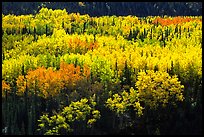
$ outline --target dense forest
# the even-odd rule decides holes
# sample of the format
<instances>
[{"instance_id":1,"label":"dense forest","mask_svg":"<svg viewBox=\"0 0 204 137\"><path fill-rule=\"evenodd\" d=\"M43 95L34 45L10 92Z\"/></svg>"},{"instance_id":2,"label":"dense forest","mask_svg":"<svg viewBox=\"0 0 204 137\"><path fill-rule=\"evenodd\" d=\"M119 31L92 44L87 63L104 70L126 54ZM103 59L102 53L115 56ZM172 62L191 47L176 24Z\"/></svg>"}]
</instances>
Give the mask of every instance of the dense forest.
<instances>
[{"instance_id":1,"label":"dense forest","mask_svg":"<svg viewBox=\"0 0 204 137\"><path fill-rule=\"evenodd\" d=\"M114 135L195 135L202 134L202 26L201 3L192 2L188 3L148 3L80 2L58 3L38 2L3 3L2 24L2 126L2 134L9 135ZM160 10L153 12L151 6L156 4ZM167 15L169 11L174 16ZM154 14L160 16L150 16ZM190 16L181 16L185 14Z\"/></svg>"},{"instance_id":2,"label":"dense forest","mask_svg":"<svg viewBox=\"0 0 204 137\"><path fill-rule=\"evenodd\" d=\"M140 17L149 16L164 16L162 15L176 16L180 15L185 16L193 16L198 15L198 16L202 15L202 3L200 2L3 2L2 5L2 10L3 14L13 14L17 15L24 14L35 14L43 7L45 7L53 9L63 9L65 8L67 12L71 13L75 13L78 12L81 14L88 14L91 16L115 15L125 15L123 16L130 15L135 15Z\"/></svg>"}]
</instances>

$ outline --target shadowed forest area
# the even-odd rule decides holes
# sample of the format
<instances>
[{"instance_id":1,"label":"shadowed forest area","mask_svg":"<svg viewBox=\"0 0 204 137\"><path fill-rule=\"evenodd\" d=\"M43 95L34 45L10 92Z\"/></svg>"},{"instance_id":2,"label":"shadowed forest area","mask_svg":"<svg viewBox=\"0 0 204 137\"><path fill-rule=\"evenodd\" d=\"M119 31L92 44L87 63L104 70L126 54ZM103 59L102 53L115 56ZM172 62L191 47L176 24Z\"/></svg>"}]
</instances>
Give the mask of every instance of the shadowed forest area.
<instances>
[{"instance_id":1,"label":"shadowed forest area","mask_svg":"<svg viewBox=\"0 0 204 137\"><path fill-rule=\"evenodd\" d=\"M135 15L140 17L149 16L161 16L165 15L172 16L196 16L194 15L201 16L202 14L202 2L16 2L3 2L2 5L2 10L3 14L13 14L17 15L22 14L34 14L38 12L42 7L45 7L53 9L63 9L65 8L67 12L71 13L75 13L78 12L81 14L89 14L89 16L97 16L114 15L118 16Z\"/></svg>"}]
</instances>

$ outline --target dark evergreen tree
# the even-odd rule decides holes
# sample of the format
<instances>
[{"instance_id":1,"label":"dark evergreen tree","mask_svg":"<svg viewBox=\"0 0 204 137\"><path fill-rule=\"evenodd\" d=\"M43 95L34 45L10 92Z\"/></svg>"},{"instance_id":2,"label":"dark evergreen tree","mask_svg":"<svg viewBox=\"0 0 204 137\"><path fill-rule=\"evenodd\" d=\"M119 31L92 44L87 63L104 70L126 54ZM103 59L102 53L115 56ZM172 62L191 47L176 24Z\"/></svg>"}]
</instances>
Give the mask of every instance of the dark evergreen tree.
<instances>
[{"instance_id":1,"label":"dark evergreen tree","mask_svg":"<svg viewBox=\"0 0 204 137\"><path fill-rule=\"evenodd\" d=\"M126 16L132 14L130 15L135 15L141 17L153 15L151 16L157 16L155 15L161 16L165 15L174 16L182 15L184 16L191 15L193 16L198 15L202 16L202 3L200 2L83 2L83 6L80 5L79 2L2 2L2 13L5 14L17 14L15 15L24 14L34 14L39 11L42 7L45 7L55 9L63 9L65 8L69 13L78 12L81 14L88 14L91 16L118 15L117 16L122 15Z\"/></svg>"}]
</instances>

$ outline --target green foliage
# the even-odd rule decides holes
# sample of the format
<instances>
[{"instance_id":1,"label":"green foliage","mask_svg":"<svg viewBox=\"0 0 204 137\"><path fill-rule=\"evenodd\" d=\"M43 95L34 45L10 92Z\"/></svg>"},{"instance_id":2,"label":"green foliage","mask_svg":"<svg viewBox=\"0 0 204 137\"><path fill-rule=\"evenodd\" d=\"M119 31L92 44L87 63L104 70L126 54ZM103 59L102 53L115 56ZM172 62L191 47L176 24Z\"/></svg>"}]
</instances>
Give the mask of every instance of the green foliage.
<instances>
[{"instance_id":1,"label":"green foliage","mask_svg":"<svg viewBox=\"0 0 204 137\"><path fill-rule=\"evenodd\" d=\"M125 91L124 91L120 94L122 95L116 94L113 95L113 100L112 98L108 98L106 102L106 106L111 110L117 113L118 114L124 114L122 113L126 112L131 109L131 105L133 107L136 112L137 116L139 117L144 114L143 113L142 111L144 108L140 105L137 91L135 90L131 87L129 93Z\"/></svg>"},{"instance_id":2,"label":"green foliage","mask_svg":"<svg viewBox=\"0 0 204 137\"><path fill-rule=\"evenodd\" d=\"M143 72L139 72L138 74L138 78L136 84L136 86L137 90L134 90L131 86L129 93L125 91L122 92L121 95L117 94L115 94L110 98L107 99L106 104L107 107L118 114L122 114L130 109L130 105L136 112L139 117L143 114L143 109L158 109L158 107L165 107L168 105L176 105L177 100L178 101L183 101L183 90L184 86L180 84L177 77L176 76L170 77L168 73L158 71L156 72L147 70L147 73Z\"/></svg>"},{"instance_id":3,"label":"green foliage","mask_svg":"<svg viewBox=\"0 0 204 137\"><path fill-rule=\"evenodd\" d=\"M75 121L86 121L87 125L83 125L88 127L92 127L97 120L100 119L100 113L99 111L95 109L96 101L95 103L94 99L95 94L92 98L91 96L90 99L83 98L79 101L73 102L68 106L64 107L62 111L50 117L46 114L42 115L38 121L40 123L38 124L39 128L38 131L45 135L66 135L71 133L75 129L72 129L71 124L72 126Z\"/></svg>"}]
</instances>

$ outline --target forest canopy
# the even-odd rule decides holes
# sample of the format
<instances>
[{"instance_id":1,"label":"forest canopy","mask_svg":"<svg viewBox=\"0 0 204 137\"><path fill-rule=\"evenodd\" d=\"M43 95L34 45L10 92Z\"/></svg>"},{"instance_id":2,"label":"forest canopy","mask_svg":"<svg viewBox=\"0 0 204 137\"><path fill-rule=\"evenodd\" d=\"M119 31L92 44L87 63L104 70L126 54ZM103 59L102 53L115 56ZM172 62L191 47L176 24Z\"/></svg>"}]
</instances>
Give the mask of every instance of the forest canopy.
<instances>
[{"instance_id":1,"label":"forest canopy","mask_svg":"<svg viewBox=\"0 0 204 137\"><path fill-rule=\"evenodd\" d=\"M120 16L133 15L141 17L148 16L161 16L165 15L172 16L201 16L202 14L202 3L200 2L2 2L2 13L5 14L13 14L17 15L24 14L35 14L43 7L45 7L53 9L66 9L69 13L73 13L77 12L81 14L88 14L91 16L98 16L113 15Z\"/></svg>"}]
</instances>

